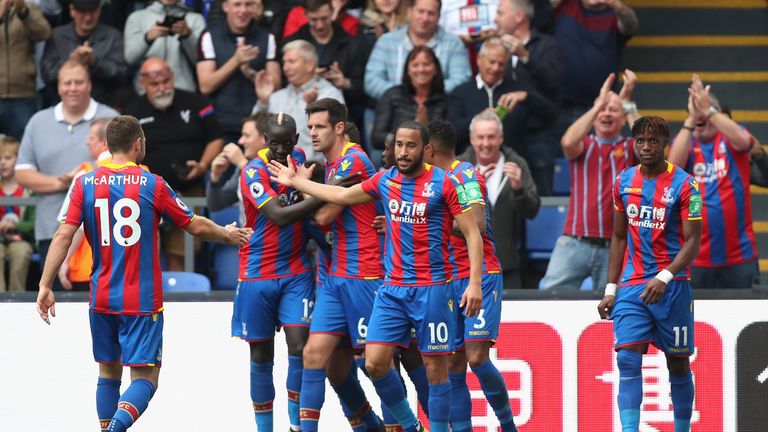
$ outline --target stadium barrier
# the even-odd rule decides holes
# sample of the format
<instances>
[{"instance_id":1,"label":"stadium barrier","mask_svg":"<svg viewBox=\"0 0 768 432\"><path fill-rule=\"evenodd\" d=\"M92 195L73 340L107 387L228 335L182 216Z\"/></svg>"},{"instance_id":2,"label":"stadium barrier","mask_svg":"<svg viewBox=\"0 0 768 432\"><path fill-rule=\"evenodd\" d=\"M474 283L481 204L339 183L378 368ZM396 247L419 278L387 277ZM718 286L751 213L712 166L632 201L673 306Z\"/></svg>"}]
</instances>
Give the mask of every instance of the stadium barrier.
<instances>
[{"instance_id":1,"label":"stadium barrier","mask_svg":"<svg viewBox=\"0 0 768 432\"><path fill-rule=\"evenodd\" d=\"M562 293L546 293L552 301L512 299L504 302L501 331L491 357L505 376L519 431L583 432L620 430L615 400L618 382L611 322L598 320L594 293L574 293L576 300L562 300ZM33 293L0 296L0 425L0 430L19 432L43 430L79 431L98 430L94 398L97 370L91 354L86 295L60 293L57 314L49 328L40 320L35 310ZM131 431L183 430L188 431L255 430L249 397L247 344L230 337L231 293L215 293L166 296L163 366L159 389L149 409ZM746 299L733 298L734 291L712 291L695 302L695 355L691 358L696 392L692 432L766 432L768 422L768 292L757 290L742 293ZM643 431L669 431L673 430L671 402L664 357L653 347L643 361L644 382ZM275 375L275 430L287 430L285 382L287 355L281 332L276 338ZM495 431L496 419L484 400L476 378L470 373L468 379L473 400L474 431ZM319 430L349 430L334 393L328 386ZM367 394L378 412L378 400L369 382L361 375ZM415 404L415 393L409 383L409 398ZM525 297L527 293L515 292L512 297ZM123 381L124 390L129 379L126 372Z\"/></svg>"}]
</instances>

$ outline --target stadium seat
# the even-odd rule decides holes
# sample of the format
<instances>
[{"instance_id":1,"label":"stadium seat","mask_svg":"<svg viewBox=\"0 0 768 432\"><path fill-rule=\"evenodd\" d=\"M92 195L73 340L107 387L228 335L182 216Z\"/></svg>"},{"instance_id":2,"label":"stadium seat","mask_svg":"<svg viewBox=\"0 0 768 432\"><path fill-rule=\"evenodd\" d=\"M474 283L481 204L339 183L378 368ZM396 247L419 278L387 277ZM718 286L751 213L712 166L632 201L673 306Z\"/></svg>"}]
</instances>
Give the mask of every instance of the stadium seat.
<instances>
[{"instance_id":1,"label":"stadium seat","mask_svg":"<svg viewBox=\"0 0 768 432\"><path fill-rule=\"evenodd\" d=\"M552 190L555 195L564 196L570 195L570 170L569 161L565 158L559 158L555 160L553 184Z\"/></svg>"},{"instance_id":2,"label":"stadium seat","mask_svg":"<svg viewBox=\"0 0 768 432\"><path fill-rule=\"evenodd\" d=\"M594 282L591 276L587 276L589 277L585 278L580 287L580 290L585 291L592 291L594 288Z\"/></svg>"},{"instance_id":3,"label":"stadium seat","mask_svg":"<svg viewBox=\"0 0 768 432\"><path fill-rule=\"evenodd\" d=\"M567 213L565 206L542 206L536 218L527 221L526 226L526 249L530 260L548 260L550 257L558 237L562 232L563 226L565 222Z\"/></svg>"},{"instance_id":4,"label":"stadium seat","mask_svg":"<svg viewBox=\"0 0 768 432\"><path fill-rule=\"evenodd\" d=\"M235 290L238 280L239 264L238 247L221 244L213 244L210 250L215 277L213 285L213 290Z\"/></svg>"},{"instance_id":5,"label":"stadium seat","mask_svg":"<svg viewBox=\"0 0 768 432\"><path fill-rule=\"evenodd\" d=\"M163 288L164 292L210 292L211 286L209 279L205 276L197 273L189 272L180 272L166 271L162 273L163 281Z\"/></svg>"},{"instance_id":6,"label":"stadium seat","mask_svg":"<svg viewBox=\"0 0 768 432\"><path fill-rule=\"evenodd\" d=\"M233 222L239 222L240 215L238 206L236 205L217 211L210 211L210 219L214 222L220 225L225 226Z\"/></svg>"}]
</instances>

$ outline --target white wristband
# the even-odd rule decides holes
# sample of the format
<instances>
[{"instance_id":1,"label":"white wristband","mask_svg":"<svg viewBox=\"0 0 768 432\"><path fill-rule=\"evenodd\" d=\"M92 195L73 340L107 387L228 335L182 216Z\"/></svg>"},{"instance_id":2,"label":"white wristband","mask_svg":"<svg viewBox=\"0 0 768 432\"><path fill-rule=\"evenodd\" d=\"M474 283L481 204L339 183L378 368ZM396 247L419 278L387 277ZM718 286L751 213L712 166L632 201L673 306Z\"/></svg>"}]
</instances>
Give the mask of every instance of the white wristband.
<instances>
[{"instance_id":1,"label":"white wristband","mask_svg":"<svg viewBox=\"0 0 768 432\"><path fill-rule=\"evenodd\" d=\"M659 272L655 277L657 279L661 281L666 284L670 284L669 283L673 278L674 276L669 270L665 269Z\"/></svg>"},{"instance_id":2,"label":"white wristband","mask_svg":"<svg viewBox=\"0 0 768 432\"><path fill-rule=\"evenodd\" d=\"M615 283L607 283L605 288L604 295L605 296L615 296L616 294L617 288L617 284Z\"/></svg>"}]
</instances>

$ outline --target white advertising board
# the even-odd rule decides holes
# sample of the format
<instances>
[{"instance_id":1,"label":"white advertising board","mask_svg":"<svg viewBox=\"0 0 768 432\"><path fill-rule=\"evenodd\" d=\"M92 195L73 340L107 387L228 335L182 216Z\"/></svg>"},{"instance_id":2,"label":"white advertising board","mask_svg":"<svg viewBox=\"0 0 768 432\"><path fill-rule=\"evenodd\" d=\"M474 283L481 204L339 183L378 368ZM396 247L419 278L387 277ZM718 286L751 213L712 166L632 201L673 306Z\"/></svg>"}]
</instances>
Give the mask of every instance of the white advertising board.
<instances>
[{"instance_id":1,"label":"white advertising board","mask_svg":"<svg viewBox=\"0 0 768 432\"><path fill-rule=\"evenodd\" d=\"M618 374L615 368L611 323L598 321L595 301L507 301L504 305L501 333L492 355L498 368L503 372L520 432L545 431L583 432L620 430L615 401ZM41 322L32 303L0 303L0 431L99 431L94 399L98 369L92 358L86 303L59 303L51 327ZM249 394L249 355L246 343L230 337L231 304L212 302L166 304L162 371L159 388L148 409L131 431L256 431ZM692 359L696 396L692 432L768 431L768 300L697 300L695 338L697 351ZM644 400L641 431L673 432L671 400L663 356L654 350L644 357ZM275 373L275 430L287 430L285 381L287 356L281 333L276 340ZM476 379L469 375L475 431L495 431L496 419L484 400ZM328 386L320 426L320 430L349 430L332 390ZM360 376L373 407L378 411L378 400L367 378ZM409 397L415 403L415 393L409 383ZM123 379L123 390L129 382L127 371Z\"/></svg>"}]
</instances>

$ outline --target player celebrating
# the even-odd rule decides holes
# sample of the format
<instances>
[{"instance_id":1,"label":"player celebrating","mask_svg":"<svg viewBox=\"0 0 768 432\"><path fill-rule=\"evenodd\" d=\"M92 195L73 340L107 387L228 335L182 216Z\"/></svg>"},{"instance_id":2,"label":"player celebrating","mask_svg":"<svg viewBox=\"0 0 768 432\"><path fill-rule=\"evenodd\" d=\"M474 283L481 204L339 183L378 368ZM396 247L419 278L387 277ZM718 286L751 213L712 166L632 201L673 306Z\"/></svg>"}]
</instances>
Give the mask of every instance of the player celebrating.
<instances>
[{"instance_id":1,"label":"player celebrating","mask_svg":"<svg viewBox=\"0 0 768 432\"><path fill-rule=\"evenodd\" d=\"M254 231L251 241L240 249L240 265L239 282L233 302L232 335L249 342L251 358L250 389L258 431L273 431L272 405L275 393L272 377L275 327L284 328L288 348L289 362L287 374L288 412L292 430L300 430L299 399L303 368L302 353L307 337L314 300L314 283L308 258L305 250L306 238L302 219L321 207L323 203L313 198L302 200L299 191L270 182L267 166L272 161L296 164L304 164L304 152L295 148L298 138L295 120L286 113L270 114L265 133L267 147L258 152L257 157L246 165L241 173L240 187L242 194L247 227L252 227Z\"/></svg>"},{"instance_id":2,"label":"player celebrating","mask_svg":"<svg viewBox=\"0 0 768 432\"><path fill-rule=\"evenodd\" d=\"M353 361L353 349L360 350L364 347L367 328L376 291L381 284L384 271L380 258L381 246L379 237L371 225L378 211L373 202L347 207L328 203L315 213L315 220L321 225L331 225L333 244L331 262L322 290L318 289L317 298L308 340L304 350L304 369L300 401L301 430L305 432L317 431L320 412L324 399L326 371L328 366L328 378L342 401L353 412L355 418L362 418L367 430L377 430L382 426L381 421L370 408L357 378L357 367ZM343 140L347 108L335 99L323 98L307 106L308 128L314 150L323 153L328 161L325 172L326 184L359 172L359 179L367 179L376 173L375 168L363 150L356 144ZM349 337L351 344L350 348L337 348L343 337Z\"/></svg>"},{"instance_id":3,"label":"player celebrating","mask_svg":"<svg viewBox=\"0 0 768 432\"><path fill-rule=\"evenodd\" d=\"M482 238L472 216L463 212L469 211L460 182L442 169L423 163L424 149L429 141L428 130L419 123L408 121L397 128L395 145L396 167L376 174L359 185L346 188L317 184L296 175L293 167L273 162L271 166L274 180L286 186L295 188L327 202L342 205L355 205L379 200L386 207L385 276L384 285L378 290L368 330L365 353L367 369L379 396L406 432L419 431L421 427L407 402L402 384L392 365L392 357L397 346L407 347L411 329L415 327L429 381L429 418L432 432L448 431L451 391L448 379L448 356L453 352L455 323L454 303L451 282L452 274L447 241L453 218L467 241L470 260L470 281L459 304L468 316L476 315L481 305Z\"/></svg>"},{"instance_id":4,"label":"player celebrating","mask_svg":"<svg viewBox=\"0 0 768 432\"><path fill-rule=\"evenodd\" d=\"M163 216L188 232L205 240L241 245L248 241L251 229L239 229L232 225L221 227L203 217L191 213L161 177L149 173L136 165L145 155L145 138L139 122L132 116L120 116L110 122L106 131L107 144L112 156L112 162L80 177L73 187L66 216L53 239L40 282L37 306L41 318L50 325L49 314L55 317L55 298L52 289L53 281L66 256L74 234L82 223L89 243L94 246L90 298L90 320L94 357L99 364L99 376L96 403L102 431L124 431L132 425L146 408L157 388L161 359L163 319L163 296L160 264L158 254L158 226ZM131 367L131 386L120 396L120 389L123 365Z\"/></svg>"},{"instance_id":5,"label":"player celebrating","mask_svg":"<svg viewBox=\"0 0 768 432\"><path fill-rule=\"evenodd\" d=\"M633 126L632 130L640 165L621 171L612 189L616 211L605 295L597 308L602 319L610 317L614 320L615 346L620 377L618 404L623 432L638 432L642 397L642 357L651 342L666 353L674 414L675 432L689 432L694 390L688 357L694 352L694 330L693 303L689 278L689 265L698 252L701 238L701 200L698 183L682 169L664 160L663 150L670 138L667 122L658 116L641 117ZM617 291L622 259L624 271Z\"/></svg>"},{"instance_id":6,"label":"player celebrating","mask_svg":"<svg viewBox=\"0 0 768 432\"><path fill-rule=\"evenodd\" d=\"M459 316L457 321L456 342L456 353L452 356L449 376L452 390L451 425L454 432L471 431L471 398L466 381L467 361L479 380L485 396L500 421L502 432L516 432L506 385L502 376L490 360L489 352L498 334L503 294L503 281L500 264L496 254L490 220L490 212L486 205L487 193L484 177L468 162L461 162L455 159L456 130L451 123L439 120L429 123L430 144L427 151L427 161L453 174L461 181L474 217L482 234L483 244L482 307L476 317ZM452 229L451 234L451 244L455 266L454 271L455 299L460 299L470 274L469 259L465 239Z\"/></svg>"}]
</instances>

